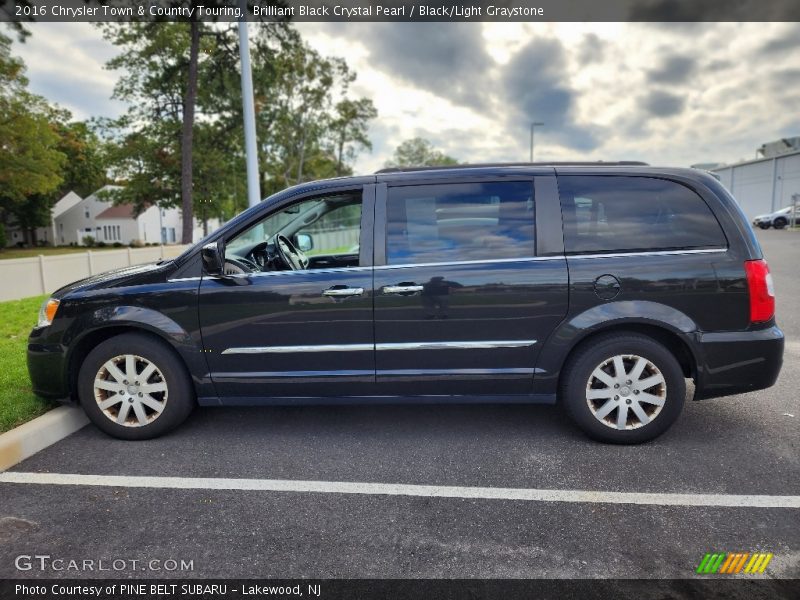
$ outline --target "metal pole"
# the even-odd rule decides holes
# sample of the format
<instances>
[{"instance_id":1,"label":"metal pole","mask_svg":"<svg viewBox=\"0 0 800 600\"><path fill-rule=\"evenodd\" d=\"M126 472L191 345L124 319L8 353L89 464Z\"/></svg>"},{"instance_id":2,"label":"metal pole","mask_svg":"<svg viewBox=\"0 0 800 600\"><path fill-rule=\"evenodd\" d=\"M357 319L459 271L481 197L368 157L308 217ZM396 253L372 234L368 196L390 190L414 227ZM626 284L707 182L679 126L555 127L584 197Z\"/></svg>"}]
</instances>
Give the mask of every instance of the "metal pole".
<instances>
[{"instance_id":1,"label":"metal pole","mask_svg":"<svg viewBox=\"0 0 800 600\"><path fill-rule=\"evenodd\" d=\"M530 139L530 162L532 163L534 160L534 147L535 131L535 127L542 126L545 124L542 122L531 122Z\"/></svg>"},{"instance_id":2,"label":"metal pole","mask_svg":"<svg viewBox=\"0 0 800 600\"><path fill-rule=\"evenodd\" d=\"M238 23L241 70L241 83L243 102L243 109L247 176L248 206L256 206L261 200L258 166L254 99L250 57L247 16L248 12L247 0L243 0L239 3L242 8L242 17Z\"/></svg>"},{"instance_id":3,"label":"metal pole","mask_svg":"<svg viewBox=\"0 0 800 600\"><path fill-rule=\"evenodd\" d=\"M532 122L531 126L530 145L530 160L531 164L533 162L534 152L534 140L535 130L535 126Z\"/></svg>"}]
</instances>

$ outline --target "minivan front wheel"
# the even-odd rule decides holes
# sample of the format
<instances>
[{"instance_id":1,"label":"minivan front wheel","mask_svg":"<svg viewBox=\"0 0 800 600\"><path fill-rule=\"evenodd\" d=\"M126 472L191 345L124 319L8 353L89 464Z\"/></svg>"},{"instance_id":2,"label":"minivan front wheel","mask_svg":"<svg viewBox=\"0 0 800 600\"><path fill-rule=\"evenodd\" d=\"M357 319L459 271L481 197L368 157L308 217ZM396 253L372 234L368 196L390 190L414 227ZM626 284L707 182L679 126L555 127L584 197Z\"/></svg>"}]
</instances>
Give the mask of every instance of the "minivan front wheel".
<instances>
[{"instance_id":1,"label":"minivan front wheel","mask_svg":"<svg viewBox=\"0 0 800 600\"><path fill-rule=\"evenodd\" d=\"M591 340L579 349L566 366L562 381L562 399L572 420L592 438L610 443L639 443L653 439L668 429L681 413L685 397L685 381L680 365L670 351L650 337L632 334L612 334Z\"/></svg>"},{"instance_id":2,"label":"minivan front wheel","mask_svg":"<svg viewBox=\"0 0 800 600\"><path fill-rule=\"evenodd\" d=\"M135 440L156 437L174 428L186 418L194 406L194 394L183 364L171 349L157 339L143 334L129 333L111 338L98 345L84 360L79 373L78 390L82 406L93 423L108 434L123 439Z\"/></svg>"}]
</instances>

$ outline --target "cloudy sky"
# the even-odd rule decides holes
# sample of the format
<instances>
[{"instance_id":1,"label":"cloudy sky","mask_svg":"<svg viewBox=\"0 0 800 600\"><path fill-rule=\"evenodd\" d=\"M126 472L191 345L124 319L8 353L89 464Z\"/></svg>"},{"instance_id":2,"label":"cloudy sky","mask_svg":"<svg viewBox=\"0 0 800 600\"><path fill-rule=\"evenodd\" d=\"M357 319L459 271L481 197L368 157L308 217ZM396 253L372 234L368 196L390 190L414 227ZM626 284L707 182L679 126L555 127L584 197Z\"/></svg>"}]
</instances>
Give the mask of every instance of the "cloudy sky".
<instances>
[{"instance_id":1,"label":"cloudy sky","mask_svg":"<svg viewBox=\"0 0 800 600\"><path fill-rule=\"evenodd\" d=\"M783 137L800 134L800 25L784 23L719 23L701 24L466 23L448 24L373 23L305 23L297 25L309 43L324 54L342 56L358 74L354 92L372 98L380 114L371 127L374 152L359 157L356 172L371 172L381 167L401 141L416 136L427 137L440 149L464 162L528 161L530 123L534 120L546 123L536 131L536 160L643 160L653 164L681 166L702 162L730 162L753 157L757 145ZM25 44L15 43L14 52L25 59L32 90L71 110L77 118L118 115L125 107L110 98L117 75L102 66L116 51L89 24L39 23L31 26L32 35Z\"/></svg>"}]
</instances>

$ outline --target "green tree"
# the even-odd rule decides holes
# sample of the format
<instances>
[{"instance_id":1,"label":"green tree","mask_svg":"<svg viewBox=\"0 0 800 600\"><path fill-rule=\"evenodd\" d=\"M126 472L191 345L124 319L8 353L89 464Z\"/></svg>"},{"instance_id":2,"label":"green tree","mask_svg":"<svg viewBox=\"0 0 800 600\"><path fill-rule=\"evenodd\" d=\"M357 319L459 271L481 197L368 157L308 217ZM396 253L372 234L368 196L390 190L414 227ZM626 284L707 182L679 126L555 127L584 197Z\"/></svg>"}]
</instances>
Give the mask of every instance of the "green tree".
<instances>
[{"instance_id":1,"label":"green tree","mask_svg":"<svg viewBox=\"0 0 800 600\"><path fill-rule=\"evenodd\" d=\"M186 97L189 81L192 34L187 23L139 23L102 26L106 37L124 51L106 65L125 72L115 88L115 97L131 103L130 111L120 119L102 122L101 128L111 143L108 155L114 178L124 187L114 192L115 201L134 203L139 211L153 202L166 206L181 206L184 216L184 241L191 235L191 218L195 213L201 221L213 217L227 218L246 206L240 71L237 36L231 26L199 24L196 109L192 130L192 169L189 173L186 162ZM302 181L346 173L360 150L371 147L366 134L368 121L376 115L370 100L349 98L348 89L355 76L341 59L321 56L305 44L297 31L286 22L253 27L252 56L262 190L264 195ZM189 196L186 192L186 181L192 183ZM193 200L187 210L187 196Z\"/></svg>"},{"instance_id":2,"label":"green tree","mask_svg":"<svg viewBox=\"0 0 800 600\"><path fill-rule=\"evenodd\" d=\"M377 111L370 99L363 98L358 100L344 99L336 104L334 117L331 124L331 132L336 147L337 165L336 175L343 175L346 162L355 160L359 148L363 148L372 151L372 143L367 136L368 122L377 116Z\"/></svg>"},{"instance_id":3,"label":"green tree","mask_svg":"<svg viewBox=\"0 0 800 600\"><path fill-rule=\"evenodd\" d=\"M213 104L204 92L205 88L218 89L216 85L206 85L219 74L219 55L235 47L232 29L191 19L187 22L148 22L101 25L104 37L123 51L107 63L107 68L124 71L114 90L114 97L128 102L131 108L122 119L106 124L117 130L116 139L121 148L135 151L128 158L116 152L110 153L122 166L121 174L124 179L136 177L142 185L143 166L171 162L178 156L179 205L173 194L175 181L166 182L163 175L153 170L149 174L154 181L154 195L148 201L181 206L183 218L181 238L184 244L192 241L194 207L194 144L196 116L202 115L206 104ZM130 194L141 201L136 204L142 208L144 187ZM146 157L140 154L147 146L158 156ZM124 168L136 166L132 173ZM164 175L172 177L174 170Z\"/></svg>"},{"instance_id":4,"label":"green tree","mask_svg":"<svg viewBox=\"0 0 800 600\"><path fill-rule=\"evenodd\" d=\"M5 228L12 216L21 227L29 230L49 220L49 207L41 198L56 191L63 180L62 170L66 157L58 148L60 139L52 120L54 113L44 100L28 91L23 62L10 54L10 39L0 33L0 221Z\"/></svg>"},{"instance_id":5,"label":"green tree","mask_svg":"<svg viewBox=\"0 0 800 600\"><path fill-rule=\"evenodd\" d=\"M419 137L415 137L401 143L396 149L392 159L386 163L386 167L409 167L442 166L454 165L459 164L457 160L434 148L430 141Z\"/></svg>"},{"instance_id":6,"label":"green tree","mask_svg":"<svg viewBox=\"0 0 800 600\"><path fill-rule=\"evenodd\" d=\"M58 118L53 123L55 132L59 137L58 150L65 155L66 159L62 173L62 181L57 191L57 200L68 192L73 191L83 197L97 190L108 182L103 144L91 127L85 122L72 122L70 113L62 110L57 113Z\"/></svg>"},{"instance_id":7,"label":"green tree","mask_svg":"<svg viewBox=\"0 0 800 600\"><path fill-rule=\"evenodd\" d=\"M48 192L31 193L26 198L10 207L10 211L19 227L25 232L25 241L32 245L37 244L36 228L51 224L53 205L68 192L73 191L81 196L85 196L101 187L107 180L103 157L98 138L84 122L70 122L71 115L67 110L51 108L45 112L51 130L58 137L54 149L62 155L59 172L60 183Z\"/></svg>"},{"instance_id":8,"label":"green tree","mask_svg":"<svg viewBox=\"0 0 800 600\"><path fill-rule=\"evenodd\" d=\"M285 26L276 32L260 27L254 40L253 59L253 77L256 102L262 193L271 193L300 182L351 173L350 165L360 150L372 148L367 136L368 123L377 114L370 99L350 97L350 86L357 76L341 58L323 56L308 46L293 28Z\"/></svg>"}]
</instances>

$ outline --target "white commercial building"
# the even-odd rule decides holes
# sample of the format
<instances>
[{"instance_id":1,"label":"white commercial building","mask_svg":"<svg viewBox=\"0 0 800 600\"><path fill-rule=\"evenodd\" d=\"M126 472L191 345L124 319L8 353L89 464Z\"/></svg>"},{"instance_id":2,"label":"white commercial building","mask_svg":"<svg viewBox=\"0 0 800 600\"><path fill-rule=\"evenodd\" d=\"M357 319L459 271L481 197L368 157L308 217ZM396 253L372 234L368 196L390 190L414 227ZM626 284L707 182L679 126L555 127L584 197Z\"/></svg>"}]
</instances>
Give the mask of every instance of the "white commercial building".
<instances>
[{"instance_id":1,"label":"white commercial building","mask_svg":"<svg viewBox=\"0 0 800 600\"><path fill-rule=\"evenodd\" d=\"M749 220L757 215L771 213L792 204L794 195L800 194L800 149L781 154L718 167L711 170L719 176L721 181L737 200Z\"/></svg>"}]
</instances>

